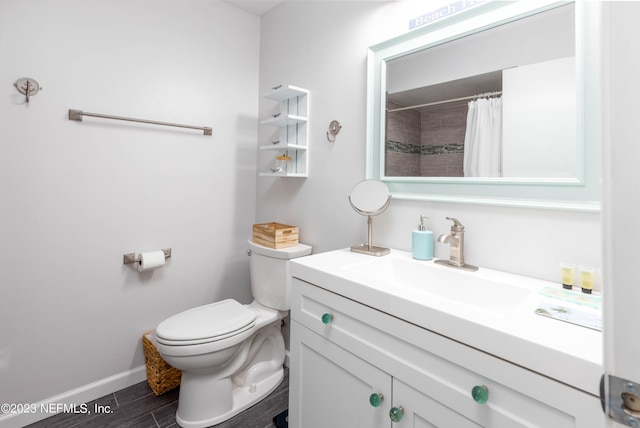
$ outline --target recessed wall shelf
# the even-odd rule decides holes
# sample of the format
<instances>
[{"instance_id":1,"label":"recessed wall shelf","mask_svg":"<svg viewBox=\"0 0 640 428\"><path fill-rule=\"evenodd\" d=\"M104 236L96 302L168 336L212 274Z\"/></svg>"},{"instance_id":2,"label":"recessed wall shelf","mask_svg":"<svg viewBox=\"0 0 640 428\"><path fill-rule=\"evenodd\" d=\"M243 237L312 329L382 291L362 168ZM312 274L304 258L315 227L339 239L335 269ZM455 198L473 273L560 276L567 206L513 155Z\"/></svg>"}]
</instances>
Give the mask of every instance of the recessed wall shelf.
<instances>
[{"instance_id":1,"label":"recessed wall shelf","mask_svg":"<svg viewBox=\"0 0 640 428\"><path fill-rule=\"evenodd\" d=\"M279 112L261 121L260 125L278 127L278 135L273 137L271 143L259 146L260 151L273 152L273 164L274 168L266 172L261 172L259 176L282 177L308 177L308 126L309 91L292 85L280 85L263 94L262 98L279 102ZM283 165L276 166L276 158L279 154L292 158Z\"/></svg>"}]
</instances>

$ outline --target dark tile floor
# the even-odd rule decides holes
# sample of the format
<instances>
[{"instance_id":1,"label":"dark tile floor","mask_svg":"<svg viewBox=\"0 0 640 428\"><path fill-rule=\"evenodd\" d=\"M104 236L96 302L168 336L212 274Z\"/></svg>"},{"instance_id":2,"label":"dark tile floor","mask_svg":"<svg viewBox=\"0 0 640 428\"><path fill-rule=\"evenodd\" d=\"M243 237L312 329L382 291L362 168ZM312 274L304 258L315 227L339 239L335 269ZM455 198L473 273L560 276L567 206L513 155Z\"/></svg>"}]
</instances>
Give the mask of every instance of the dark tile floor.
<instances>
[{"instance_id":1,"label":"dark tile floor","mask_svg":"<svg viewBox=\"0 0 640 428\"><path fill-rule=\"evenodd\" d=\"M127 427L136 428L178 428L175 419L179 388L159 396L155 396L147 383L143 382L100 398L87 404L90 414L72 413L59 414L27 426L31 428L123 428ZM274 428L273 418L288 408L288 370L285 370L285 378L279 387L262 401L231 419L214 427L218 428ZM96 406L108 406L112 413L95 414Z\"/></svg>"}]
</instances>

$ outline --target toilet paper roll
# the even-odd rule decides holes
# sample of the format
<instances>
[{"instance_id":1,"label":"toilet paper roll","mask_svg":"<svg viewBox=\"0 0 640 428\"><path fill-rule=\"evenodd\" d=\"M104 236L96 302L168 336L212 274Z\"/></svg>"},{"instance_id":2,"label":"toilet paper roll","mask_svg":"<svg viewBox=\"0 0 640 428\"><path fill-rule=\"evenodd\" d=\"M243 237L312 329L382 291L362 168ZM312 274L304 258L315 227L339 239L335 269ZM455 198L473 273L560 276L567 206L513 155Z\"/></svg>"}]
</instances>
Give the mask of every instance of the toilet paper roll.
<instances>
[{"instance_id":1,"label":"toilet paper roll","mask_svg":"<svg viewBox=\"0 0 640 428\"><path fill-rule=\"evenodd\" d=\"M142 272L158 268L164 266L165 262L165 255L163 251L159 250L160 251L147 252L139 254L139 258L138 271Z\"/></svg>"}]
</instances>

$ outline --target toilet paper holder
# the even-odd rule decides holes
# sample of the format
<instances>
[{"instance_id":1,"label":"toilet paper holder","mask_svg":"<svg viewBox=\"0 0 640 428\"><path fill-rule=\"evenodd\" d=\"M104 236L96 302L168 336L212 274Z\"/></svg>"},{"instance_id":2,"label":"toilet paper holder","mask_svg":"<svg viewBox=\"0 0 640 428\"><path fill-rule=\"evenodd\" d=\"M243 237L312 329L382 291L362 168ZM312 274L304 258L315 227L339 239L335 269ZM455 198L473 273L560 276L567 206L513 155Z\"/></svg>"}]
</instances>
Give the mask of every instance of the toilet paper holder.
<instances>
[{"instance_id":1,"label":"toilet paper holder","mask_svg":"<svg viewBox=\"0 0 640 428\"><path fill-rule=\"evenodd\" d=\"M140 262L140 258L136 258L136 253L128 253L123 255L123 264L141 263ZM172 252L171 248L167 248L169 249L162 249L163 252L166 259L171 257L171 252Z\"/></svg>"}]
</instances>

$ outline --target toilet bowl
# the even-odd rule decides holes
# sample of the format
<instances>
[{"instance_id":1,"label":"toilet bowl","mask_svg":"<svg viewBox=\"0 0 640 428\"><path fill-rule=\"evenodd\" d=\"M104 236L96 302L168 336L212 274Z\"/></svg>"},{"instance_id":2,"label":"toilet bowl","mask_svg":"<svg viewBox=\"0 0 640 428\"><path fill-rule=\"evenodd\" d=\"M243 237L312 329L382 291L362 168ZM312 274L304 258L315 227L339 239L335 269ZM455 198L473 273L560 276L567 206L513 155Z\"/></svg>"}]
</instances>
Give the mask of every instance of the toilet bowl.
<instances>
[{"instance_id":1,"label":"toilet bowl","mask_svg":"<svg viewBox=\"0 0 640 428\"><path fill-rule=\"evenodd\" d=\"M197 428L211 426L229 419L264 398L280 384L284 376L285 345L281 330L282 321L289 313L290 278L288 270L288 260L310 254L311 247L303 244L278 250L267 248L249 241L251 252L251 283L254 300L249 306L229 299L190 309L168 318L157 326L155 333L157 349L166 362L182 371L176 422L183 428Z\"/></svg>"}]
</instances>

